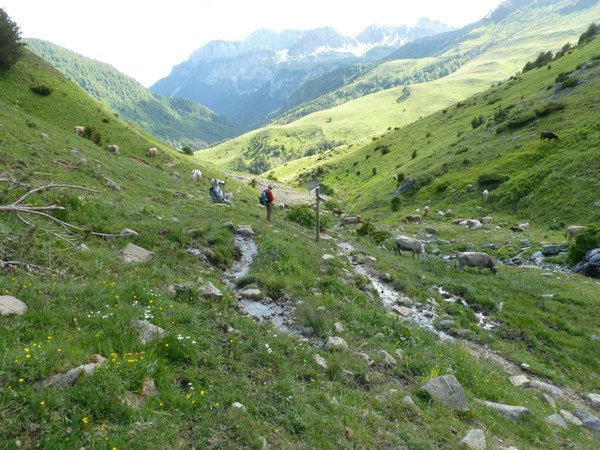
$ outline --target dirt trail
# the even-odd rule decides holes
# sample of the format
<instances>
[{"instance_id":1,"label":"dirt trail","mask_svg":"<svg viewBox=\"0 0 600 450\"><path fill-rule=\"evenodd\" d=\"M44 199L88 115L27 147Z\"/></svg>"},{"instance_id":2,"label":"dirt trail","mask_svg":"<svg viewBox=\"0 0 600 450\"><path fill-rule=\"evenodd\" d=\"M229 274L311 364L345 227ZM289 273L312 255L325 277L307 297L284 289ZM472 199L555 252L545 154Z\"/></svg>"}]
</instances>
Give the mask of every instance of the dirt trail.
<instances>
[{"instance_id":1,"label":"dirt trail","mask_svg":"<svg viewBox=\"0 0 600 450\"><path fill-rule=\"evenodd\" d=\"M303 204L311 204L314 200L314 196L310 195L307 191L303 191L294 189L284 183L276 182L253 175L249 174L239 174L226 171L222 171L226 176L241 182L248 186L252 179L256 179L258 183L256 187L257 191L257 196L262 190L266 189L269 183L274 185L273 191L275 198L275 203L282 203L290 205Z\"/></svg>"}]
</instances>

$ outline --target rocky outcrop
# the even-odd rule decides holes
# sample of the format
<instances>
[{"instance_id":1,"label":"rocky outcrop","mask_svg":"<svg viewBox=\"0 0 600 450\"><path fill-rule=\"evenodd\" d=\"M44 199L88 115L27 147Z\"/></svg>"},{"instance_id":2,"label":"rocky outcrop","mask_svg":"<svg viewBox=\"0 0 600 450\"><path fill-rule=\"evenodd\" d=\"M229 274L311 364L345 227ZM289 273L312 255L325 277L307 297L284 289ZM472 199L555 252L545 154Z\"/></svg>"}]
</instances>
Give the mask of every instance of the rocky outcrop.
<instances>
[{"instance_id":1,"label":"rocky outcrop","mask_svg":"<svg viewBox=\"0 0 600 450\"><path fill-rule=\"evenodd\" d=\"M27 310L27 305L20 300L12 296L8 295L0 296L0 314L3 316L8 316L13 315L22 316Z\"/></svg>"},{"instance_id":2,"label":"rocky outcrop","mask_svg":"<svg viewBox=\"0 0 600 450\"><path fill-rule=\"evenodd\" d=\"M600 278L600 248L599 248L588 251L582 261L575 266L572 271L588 277Z\"/></svg>"},{"instance_id":3,"label":"rocky outcrop","mask_svg":"<svg viewBox=\"0 0 600 450\"><path fill-rule=\"evenodd\" d=\"M129 242L120 252L123 256L126 263L142 263L147 262L154 258L154 253L147 250L141 247L135 245Z\"/></svg>"},{"instance_id":4,"label":"rocky outcrop","mask_svg":"<svg viewBox=\"0 0 600 450\"><path fill-rule=\"evenodd\" d=\"M444 375L429 379L421 389L429 393L431 397L449 407L462 411L469 411L469 406L464 391L462 387L454 375Z\"/></svg>"},{"instance_id":5,"label":"rocky outcrop","mask_svg":"<svg viewBox=\"0 0 600 450\"><path fill-rule=\"evenodd\" d=\"M100 355L95 355L89 363L71 369L65 373L58 374L46 380L37 382L33 384L33 388L37 390L53 387L69 387L73 385L79 377L91 376L102 363L107 359Z\"/></svg>"},{"instance_id":6,"label":"rocky outcrop","mask_svg":"<svg viewBox=\"0 0 600 450\"><path fill-rule=\"evenodd\" d=\"M499 412L506 417L516 422L532 414L530 409L525 407L509 405L486 401L480 401L483 405L495 410Z\"/></svg>"}]
</instances>

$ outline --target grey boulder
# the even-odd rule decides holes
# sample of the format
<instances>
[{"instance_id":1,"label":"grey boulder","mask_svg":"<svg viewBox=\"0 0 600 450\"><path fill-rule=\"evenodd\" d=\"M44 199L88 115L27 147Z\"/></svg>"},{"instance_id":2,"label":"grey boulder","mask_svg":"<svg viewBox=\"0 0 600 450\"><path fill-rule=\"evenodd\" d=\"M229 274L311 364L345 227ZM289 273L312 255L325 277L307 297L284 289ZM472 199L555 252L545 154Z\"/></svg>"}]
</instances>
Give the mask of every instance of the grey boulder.
<instances>
[{"instance_id":1,"label":"grey boulder","mask_svg":"<svg viewBox=\"0 0 600 450\"><path fill-rule=\"evenodd\" d=\"M27 310L27 305L20 300L12 296L4 295L0 297L0 314L3 316L8 316L13 315L22 316Z\"/></svg>"},{"instance_id":2,"label":"grey boulder","mask_svg":"<svg viewBox=\"0 0 600 450\"><path fill-rule=\"evenodd\" d=\"M445 405L461 411L469 411L469 406L464 391L462 387L454 375L443 375L430 379L420 389L429 393L431 397Z\"/></svg>"}]
</instances>

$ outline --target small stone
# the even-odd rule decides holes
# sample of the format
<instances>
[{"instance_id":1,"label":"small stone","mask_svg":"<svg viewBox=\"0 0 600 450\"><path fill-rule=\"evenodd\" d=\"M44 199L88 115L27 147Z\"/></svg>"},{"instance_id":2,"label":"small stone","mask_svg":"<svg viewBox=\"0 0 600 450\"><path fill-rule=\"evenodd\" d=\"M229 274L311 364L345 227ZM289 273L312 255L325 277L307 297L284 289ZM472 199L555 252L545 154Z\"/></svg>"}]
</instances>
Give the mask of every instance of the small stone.
<instances>
[{"instance_id":1,"label":"small stone","mask_svg":"<svg viewBox=\"0 0 600 450\"><path fill-rule=\"evenodd\" d=\"M124 237L136 237L140 234L139 233L133 230L127 228L124 228L119 232L119 236Z\"/></svg>"},{"instance_id":2,"label":"small stone","mask_svg":"<svg viewBox=\"0 0 600 450\"><path fill-rule=\"evenodd\" d=\"M71 154L74 156L81 158L83 157L83 155L80 151L76 150L71 150Z\"/></svg>"},{"instance_id":3,"label":"small stone","mask_svg":"<svg viewBox=\"0 0 600 450\"><path fill-rule=\"evenodd\" d=\"M315 354L314 357L316 363L318 367L319 367L323 370L327 370L328 368L327 362L326 362L325 358L324 358L317 354Z\"/></svg>"},{"instance_id":4,"label":"small stone","mask_svg":"<svg viewBox=\"0 0 600 450\"><path fill-rule=\"evenodd\" d=\"M595 393L590 393L585 395L586 400L590 405L593 409L600 412L600 395Z\"/></svg>"},{"instance_id":5,"label":"small stone","mask_svg":"<svg viewBox=\"0 0 600 450\"><path fill-rule=\"evenodd\" d=\"M518 387L528 387L530 383L530 380L524 375L517 375L509 378L509 380L513 386Z\"/></svg>"},{"instance_id":6,"label":"small stone","mask_svg":"<svg viewBox=\"0 0 600 450\"><path fill-rule=\"evenodd\" d=\"M408 307L412 306L414 303L412 299L406 296L402 295L400 295L396 301L398 305Z\"/></svg>"},{"instance_id":7,"label":"small stone","mask_svg":"<svg viewBox=\"0 0 600 450\"><path fill-rule=\"evenodd\" d=\"M392 277L389 273L385 273L381 276L381 280L385 282L389 282L393 281Z\"/></svg>"},{"instance_id":8,"label":"small stone","mask_svg":"<svg viewBox=\"0 0 600 450\"><path fill-rule=\"evenodd\" d=\"M406 307L402 306L395 306L391 308L393 309L392 310L398 314L404 317L409 317L411 314L412 316L412 310Z\"/></svg>"},{"instance_id":9,"label":"small stone","mask_svg":"<svg viewBox=\"0 0 600 450\"><path fill-rule=\"evenodd\" d=\"M89 252L90 250L88 246L83 243L80 243L76 248L77 251L84 252Z\"/></svg>"},{"instance_id":10,"label":"small stone","mask_svg":"<svg viewBox=\"0 0 600 450\"><path fill-rule=\"evenodd\" d=\"M199 288L199 293L202 297L215 300L219 300L223 298L223 293L218 289L210 282L207 282Z\"/></svg>"},{"instance_id":11,"label":"small stone","mask_svg":"<svg viewBox=\"0 0 600 450\"><path fill-rule=\"evenodd\" d=\"M542 397L548 404L551 408L556 409L556 403L554 399L554 398L547 394L543 394Z\"/></svg>"},{"instance_id":12,"label":"small stone","mask_svg":"<svg viewBox=\"0 0 600 450\"><path fill-rule=\"evenodd\" d=\"M165 330L161 328L146 321L138 320L133 323L134 327L138 329L141 343L145 345L153 340L157 338L163 338L166 334Z\"/></svg>"},{"instance_id":13,"label":"small stone","mask_svg":"<svg viewBox=\"0 0 600 450\"><path fill-rule=\"evenodd\" d=\"M146 378L142 386L141 396L145 398L149 398L154 397L157 393L158 392L155 381L151 378Z\"/></svg>"},{"instance_id":14,"label":"small stone","mask_svg":"<svg viewBox=\"0 0 600 450\"><path fill-rule=\"evenodd\" d=\"M460 440L459 444L468 447L469 449L480 450L486 450L486 441L484 431L480 429L472 429L467 432L465 437Z\"/></svg>"},{"instance_id":15,"label":"small stone","mask_svg":"<svg viewBox=\"0 0 600 450\"><path fill-rule=\"evenodd\" d=\"M402 402L403 404L412 408L416 410L417 409L417 405L414 402L410 396L405 396L402 400Z\"/></svg>"},{"instance_id":16,"label":"small stone","mask_svg":"<svg viewBox=\"0 0 600 450\"><path fill-rule=\"evenodd\" d=\"M41 133L41 138L45 140L49 140L50 138L50 136L49 135L45 133Z\"/></svg>"},{"instance_id":17,"label":"small stone","mask_svg":"<svg viewBox=\"0 0 600 450\"><path fill-rule=\"evenodd\" d=\"M224 223L224 226L229 229L232 230L235 228L234 222L232 221L228 221Z\"/></svg>"},{"instance_id":18,"label":"small stone","mask_svg":"<svg viewBox=\"0 0 600 450\"><path fill-rule=\"evenodd\" d=\"M548 416L544 419L549 423L558 426L562 428L567 429L568 427L565 421L561 415L557 414L553 414L553 415Z\"/></svg>"},{"instance_id":19,"label":"small stone","mask_svg":"<svg viewBox=\"0 0 600 450\"><path fill-rule=\"evenodd\" d=\"M343 326L340 322L336 322L335 324L334 322L334 330L338 333L344 332L345 331Z\"/></svg>"},{"instance_id":20,"label":"small stone","mask_svg":"<svg viewBox=\"0 0 600 450\"><path fill-rule=\"evenodd\" d=\"M560 412L563 417L565 421L579 427L583 426L583 422L568 411L566 410L561 409Z\"/></svg>"},{"instance_id":21,"label":"small stone","mask_svg":"<svg viewBox=\"0 0 600 450\"><path fill-rule=\"evenodd\" d=\"M439 401L445 405L461 411L469 411L469 406L462 387L454 375L444 375L429 379L421 389L428 392L435 400Z\"/></svg>"},{"instance_id":22,"label":"small stone","mask_svg":"<svg viewBox=\"0 0 600 450\"><path fill-rule=\"evenodd\" d=\"M348 350L348 345L345 340L339 337L331 337L331 335L328 339L326 346L326 349L331 350Z\"/></svg>"},{"instance_id":23,"label":"small stone","mask_svg":"<svg viewBox=\"0 0 600 450\"><path fill-rule=\"evenodd\" d=\"M397 365L397 361L390 355L385 351L380 349L379 354L383 359L384 360L384 364L390 366L395 366Z\"/></svg>"},{"instance_id":24,"label":"small stone","mask_svg":"<svg viewBox=\"0 0 600 450\"><path fill-rule=\"evenodd\" d=\"M588 429L597 433L600 433L600 420L595 416L589 412L584 410L576 410L572 413L582 421L584 427Z\"/></svg>"},{"instance_id":25,"label":"small stone","mask_svg":"<svg viewBox=\"0 0 600 450\"><path fill-rule=\"evenodd\" d=\"M123 256L126 263L142 263L147 262L154 258L154 253L147 250L141 247L135 245L129 242L120 252Z\"/></svg>"},{"instance_id":26,"label":"small stone","mask_svg":"<svg viewBox=\"0 0 600 450\"><path fill-rule=\"evenodd\" d=\"M330 260L335 259L335 256L330 254L324 254L322 257L322 259L326 261Z\"/></svg>"},{"instance_id":27,"label":"small stone","mask_svg":"<svg viewBox=\"0 0 600 450\"><path fill-rule=\"evenodd\" d=\"M357 353L353 353L363 359L369 367L373 365L375 362L368 354L360 352L355 352Z\"/></svg>"},{"instance_id":28,"label":"small stone","mask_svg":"<svg viewBox=\"0 0 600 450\"><path fill-rule=\"evenodd\" d=\"M191 287L189 284L185 283L180 283L169 286L167 289L170 294L174 296L180 293L186 293L191 292Z\"/></svg>"},{"instance_id":29,"label":"small stone","mask_svg":"<svg viewBox=\"0 0 600 450\"><path fill-rule=\"evenodd\" d=\"M542 254L546 256L549 256L558 254L560 250L558 245L556 244L549 244L551 245L547 245L543 246L542 250Z\"/></svg>"},{"instance_id":30,"label":"small stone","mask_svg":"<svg viewBox=\"0 0 600 450\"><path fill-rule=\"evenodd\" d=\"M232 409L239 409L243 411L246 411L246 407L242 404L239 402L233 402L231 406Z\"/></svg>"},{"instance_id":31,"label":"small stone","mask_svg":"<svg viewBox=\"0 0 600 450\"><path fill-rule=\"evenodd\" d=\"M531 369L530 365L526 363L522 363L520 366L522 370L527 371L529 371Z\"/></svg>"},{"instance_id":32,"label":"small stone","mask_svg":"<svg viewBox=\"0 0 600 450\"><path fill-rule=\"evenodd\" d=\"M342 377L347 381L353 381L355 376L355 373L351 371L344 369L342 372Z\"/></svg>"},{"instance_id":33,"label":"small stone","mask_svg":"<svg viewBox=\"0 0 600 450\"><path fill-rule=\"evenodd\" d=\"M258 289L254 289L250 288L248 289L243 290L245 291L240 292L243 298L252 299L257 299L262 297L262 292Z\"/></svg>"},{"instance_id":34,"label":"small stone","mask_svg":"<svg viewBox=\"0 0 600 450\"><path fill-rule=\"evenodd\" d=\"M545 392L550 394L556 398L560 399L564 399L564 394L562 390L550 384L542 382L536 380L532 380L529 387Z\"/></svg>"},{"instance_id":35,"label":"small stone","mask_svg":"<svg viewBox=\"0 0 600 450\"><path fill-rule=\"evenodd\" d=\"M3 316L8 316L13 315L22 316L27 310L27 305L20 300L12 296L4 295L0 297L0 314Z\"/></svg>"},{"instance_id":36,"label":"small stone","mask_svg":"<svg viewBox=\"0 0 600 450\"><path fill-rule=\"evenodd\" d=\"M532 414L530 409L523 407L519 406L507 405L493 402L485 401L481 401L482 404L501 413L501 414L515 422Z\"/></svg>"},{"instance_id":37,"label":"small stone","mask_svg":"<svg viewBox=\"0 0 600 450\"><path fill-rule=\"evenodd\" d=\"M109 177L104 176L103 178L106 186L116 190L121 190L121 186L120 184L115 182L108 178Z\"/></svg>"},{"instance_id":38,"label":"small stone","mask_svg":"<svg viewBox=\"0 0 600 450\"><path fill-rule=\"evenodd\" d=\"M401 360L404 358L403 351L400 349L396 349L394 353L395 353L397 357Z\"/></svg>"},{"instance_id":39,"label":"small stone","mask_svg":"<svg viewBox=\"0 0 600 450\"><path fill-rule=\"evenodd\" d=\"M251 226L247 225L240 225L236 231L236 234L246 237L253 237L255 234Z\"/></svg>"}]
</instances>

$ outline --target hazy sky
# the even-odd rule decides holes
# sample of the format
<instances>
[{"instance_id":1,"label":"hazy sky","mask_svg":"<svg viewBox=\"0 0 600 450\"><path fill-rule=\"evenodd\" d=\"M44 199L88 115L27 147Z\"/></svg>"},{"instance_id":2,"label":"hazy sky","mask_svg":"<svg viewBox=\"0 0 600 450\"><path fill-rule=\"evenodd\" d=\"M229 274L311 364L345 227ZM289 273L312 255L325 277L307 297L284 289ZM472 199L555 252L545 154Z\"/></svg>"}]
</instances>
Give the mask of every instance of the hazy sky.
<instances>
[{"instance_id":1,"label":"hazy sky","mask_svg":"<svg viewBox=\"0 0 600 450\"><path fill-rule=\"evenodd\" d=\"M212 40L242 40L257 28L306 30L329 25L345 36L355 36L370 25L414 25L420 17L427 17L454 26L463 26L480 19L502 2L502 0L337 0L109 0L96 1L83 0L0 0L0 5L20 28L23 36L44 39L91 58L108 63L147 87L170 73L172 67L187 59L192 52Z\"/></svg>"}]
</instances>

